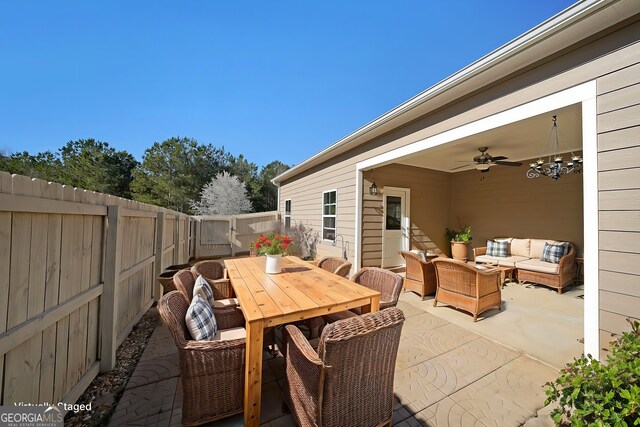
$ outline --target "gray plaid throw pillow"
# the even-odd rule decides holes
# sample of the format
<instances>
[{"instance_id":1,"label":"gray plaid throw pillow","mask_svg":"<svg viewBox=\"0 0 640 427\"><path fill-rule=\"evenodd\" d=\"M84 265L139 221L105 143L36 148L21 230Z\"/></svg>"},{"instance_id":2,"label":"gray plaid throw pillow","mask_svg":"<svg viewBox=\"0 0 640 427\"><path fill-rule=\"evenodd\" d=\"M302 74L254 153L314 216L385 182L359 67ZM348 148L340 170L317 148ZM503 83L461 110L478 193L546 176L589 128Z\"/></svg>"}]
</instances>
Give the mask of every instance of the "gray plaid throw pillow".
<instances>
[{"instance_id":1,"label":"gray plaid throw pillow","mask_svg":"<svg viewBox=\"0 0 640 427\"><path fill-rule=\"evenodd\" d=\"M508 256L507 251L508 242L506 241L494 241L493 250L493 256L498 257L506 257Z\"/></svg>"},{"instance_id":2,"label":"gray plaid throw pillow","mask_svg":"<svg viewBox=\"0 0 640 427\"><path fill-rule=\"evenodd\" d=\"M564 242L566 243L554 244L545 243L541 257L541 261L547 262L554 263L558 264L563 256L565 256L568 251L568 243Z\"/></svg>"},{"instance_id":3,"label":"gray plaid throw pillow","mask_svg":"<svg viewBox=\"0 0 640 427\"><path fill-rule=\"evenodd\" d=\"M200 295L204 300L208 302L211 307L215 306L214 305L215 299L211 288L209 284L201 274L197 279L194 285L193 292L193 296Z\"/></svg>"},{"instance_id":4,"label":"gray plaid throw pillow","mask_svg":"<svg viewBox=\"0 0 640 427\"><path fill-rule=\"evenodd\" d=\"M494 256L495 246L496 242L495 242L492 240L487 240L486 245L486 255L489 256Z\"/></svg>"},{"instance_id":5,"label":"gray plaid throw pillow","mask_svg":"<svg viewBox=\"0 0 640 427\"><path fill-rule=\"evenodd\" d=\"M193 299L186 313L185 320L187 327L193 339L197 341L206 341L211 340L217 331L217 325L213 311L210 305L199 295L194 295Z\"/></svg>"}]
</instances>

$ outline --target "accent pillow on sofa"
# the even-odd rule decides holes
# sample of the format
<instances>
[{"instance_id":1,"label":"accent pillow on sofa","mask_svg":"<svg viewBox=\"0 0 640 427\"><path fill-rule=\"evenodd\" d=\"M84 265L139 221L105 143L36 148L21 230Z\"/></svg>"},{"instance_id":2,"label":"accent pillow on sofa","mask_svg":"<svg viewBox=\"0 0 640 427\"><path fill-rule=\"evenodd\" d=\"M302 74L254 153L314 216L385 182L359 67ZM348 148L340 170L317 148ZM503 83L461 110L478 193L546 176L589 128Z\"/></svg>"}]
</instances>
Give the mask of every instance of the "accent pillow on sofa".
<instances>
[{"instance_id":1,"label":"accent pillow on sofa","mask_svg":"<svg viewBox=\"0 0 640 427\"><path fill-rule=\"evenodd\" d=\"M195 282L193 290L193 298L195 295L199 295L212 307L214 306L215 300L212 290L210 286L204 277L200 275Z\"/></svg>"},{"instance_id":2,"label":"accent pillow on sofa","mask_svg":"<svg viewBox=\"0 0 640 427\"><path fill-rule=\"evenodd\" d=\"M508 257L508 241L499 241L487 240L487 245L486 254L487 256L502 257Z\"/></svg>"},{"instance_id":3,"label":"accent pillow on sofa","mask_svg":"<svg viewBox=\"0 0 640 427\"><path fill-rule=\"evenodd\" d=\"M214 337L217 331L217 325L213 311L210 305L198 294L195 294L185 316L186 325L193 339L197 341L209 341Z\"/></svg>"},{"instance_id":4,"label":"accent pillow on sofa","mask_svg":"<svg viewBox=\"0 0 640 427\"><path fill-rule=\"evenodd\" d=\"M568 250L568 243L564 242L564 243L553 244L545 243L542 254L540 260L546 262L558 264L561 258L567 254Z\"/></svg>"}]
</instances>

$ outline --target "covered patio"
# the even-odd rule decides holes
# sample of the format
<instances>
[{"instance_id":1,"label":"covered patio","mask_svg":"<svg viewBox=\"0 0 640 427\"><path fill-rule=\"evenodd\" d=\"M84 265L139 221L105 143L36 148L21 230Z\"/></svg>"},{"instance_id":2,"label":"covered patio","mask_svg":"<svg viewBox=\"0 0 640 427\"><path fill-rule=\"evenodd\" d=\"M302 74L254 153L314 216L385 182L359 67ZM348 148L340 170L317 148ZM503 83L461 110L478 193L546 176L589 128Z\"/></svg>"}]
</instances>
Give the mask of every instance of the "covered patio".
<instances>
[{"instance_id":1,"label":"covered patio","mask_svg":"<svg viewBox=\"0 0 640 427\"><path fill-rule=\"evenodd\" d=\"M467 425L518 426L525 424L529 426L550 425L547 410L542 408L545 397L543 385L557 376L557 369L525 354L520 350L496 343L485 331L499 328L503 330L512 329L514 335L539 330L524 321L506 322L498 316L489 316L484 321L473 324L466 314L444 307L433 308L431 300L421 301L417 295L407 291L401 295L398 307L402 309L406 318L402 333L395 373L393 425L405 427L422 425L437 426ZM180 425L182 398L179 376L178 356L167 328L160 321L110 421L110 425ZM284 372L282 356L274 358L268 353L264 353L263 369L261 425L278 427L295 425L290 414L282 414L281 407ZM243 418L242 414L211 424L217 426L242 426ZM510 299L519 297L507 287L504 293L507 306ZM546 335L546 331L539 329L540 336Z\"/></svg>"}]
</instances>

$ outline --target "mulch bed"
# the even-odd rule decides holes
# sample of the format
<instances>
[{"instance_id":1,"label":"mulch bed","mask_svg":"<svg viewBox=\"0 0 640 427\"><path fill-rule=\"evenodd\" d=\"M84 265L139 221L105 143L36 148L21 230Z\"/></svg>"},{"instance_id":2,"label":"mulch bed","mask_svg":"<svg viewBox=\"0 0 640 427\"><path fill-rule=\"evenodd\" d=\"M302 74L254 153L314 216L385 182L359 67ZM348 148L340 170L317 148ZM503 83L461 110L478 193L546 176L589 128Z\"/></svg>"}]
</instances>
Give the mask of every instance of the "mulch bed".
<instances>
[{"instance_id":1,"label":"mulch bed","mask_svg":"<svg viewBox=\"0 0 640 427\"><path fill-rule=\"evenodd\" d=\"M116 351L116 365L113 370L99 374L80 397L76 403L81 404L92 402L92 411L81 411L77 413L69 412L64 419L64 426L106 426L115 409L129 379L133 373L138 362L158 322L159 316L156 307L151 307L134 327L132 331Z\"/></svg>"}]
</instances>

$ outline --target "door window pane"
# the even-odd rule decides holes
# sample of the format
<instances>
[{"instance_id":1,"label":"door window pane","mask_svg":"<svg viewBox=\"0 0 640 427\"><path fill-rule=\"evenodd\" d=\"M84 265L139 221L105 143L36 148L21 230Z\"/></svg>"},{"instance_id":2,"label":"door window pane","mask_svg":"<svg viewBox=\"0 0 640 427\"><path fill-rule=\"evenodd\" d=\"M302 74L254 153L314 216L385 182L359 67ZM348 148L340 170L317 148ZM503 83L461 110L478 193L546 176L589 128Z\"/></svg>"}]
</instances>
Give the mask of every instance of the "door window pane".
<instances>
[{"instance_id":1,"label":"door window pane","mask_svg":"<svg viewBox=\"0 0 640 427\"><path fill-rule=\"evenodd\" d=\"M401 197L393 196L386 196L386 230L400 230L401 228L402 213L401 210Z\"/></svg>"}]
</instances>

